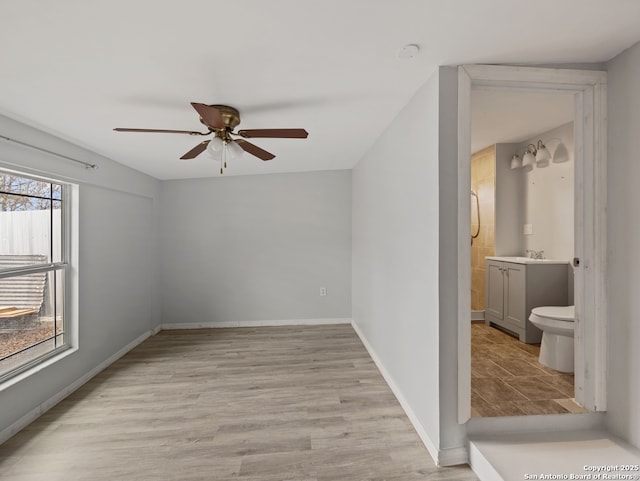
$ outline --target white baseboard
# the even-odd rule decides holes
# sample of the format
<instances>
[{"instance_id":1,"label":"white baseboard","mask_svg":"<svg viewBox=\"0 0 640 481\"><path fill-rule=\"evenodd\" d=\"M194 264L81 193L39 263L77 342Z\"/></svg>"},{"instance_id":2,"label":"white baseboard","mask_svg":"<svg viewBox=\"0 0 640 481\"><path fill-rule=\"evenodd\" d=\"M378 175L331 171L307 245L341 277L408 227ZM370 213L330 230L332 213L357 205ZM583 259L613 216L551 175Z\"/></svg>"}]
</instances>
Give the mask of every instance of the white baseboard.
<instances>
[{"instance_id":1,"label":"white baseboard","mask_svg":"<svg viewBox=\"0 0 640 481\"><path fill-rule=\"evenodd\" d=\"M406 414L424 445L438 466L448 466L468 463L467 450L463 447L443 450L439 450L430 438L413 410L390 374L387 370L375 351L372 347L355 321L353 321L352 326L385 380Z\"/></svg>"},{"instance_id":2,"label":"white baseboard","mask_svg":"<svg viewBox=\"0 0 640 481\"><path fill-rule=\"evenodd\" d=\"M480 451L477 447L474 442L469 442L469 465L478 478L483 481L504 481L502 477L498 473L494 467Z\"/></svg>"},{"instance_id":3,"label":"white baseboard","mask_svg":"<svg viewBox=\"0 0 640 481\"><path fill-rule=\"evenodd\" d=\"M186 323L166 323L161 325L161 330L190 329L202 329L219 328L242 327L264 327L287 326L312 325L352 324L352 320L345 318L325 318L323 319L297 319L275 320L238 321L220 322Z\"/></svg>"},{"instance_id":4,"label":"white baseboard","mask_svg":"<svg viewBox=\"0 0 640 481\"><path fill-rule=\"evenodd\" d=\"M472 321L477 320L484 320L485 318L485 311L483 310L479 311L471 311L471 319Z\"/></svg>"},{"instance_id":5,"label":"white baseboard","mask_svg":"<svg viewBox=\"0 0 640 481\"><path fill-rule=\"evenodd\" d=\"M78 379L30 411L6 428L0 431L0 445L23 429L43 414L79 388L96 375L130 351L151 336L154 331L149 331L144 333Z\"/></svg>"}]
</instances>

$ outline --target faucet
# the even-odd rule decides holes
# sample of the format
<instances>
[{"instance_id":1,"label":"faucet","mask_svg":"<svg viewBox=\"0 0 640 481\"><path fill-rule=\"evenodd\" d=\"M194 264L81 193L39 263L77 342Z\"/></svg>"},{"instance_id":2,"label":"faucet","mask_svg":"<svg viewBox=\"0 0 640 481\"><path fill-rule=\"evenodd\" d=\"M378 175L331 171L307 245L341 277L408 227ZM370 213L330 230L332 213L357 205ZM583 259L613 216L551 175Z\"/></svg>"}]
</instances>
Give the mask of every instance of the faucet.
<instances>
[{"instance_id":1,"label":"faucet","mask_svg":"<svg viewBox=\"0 0 640 481\"><path fill-rule=\"evenodd\" d=\"M540 260L544 259L544 252L543 250L539 251L531 250L527 250L525 251L529 258L536 259L540 259Z\"/></svg>"}]
</instances>

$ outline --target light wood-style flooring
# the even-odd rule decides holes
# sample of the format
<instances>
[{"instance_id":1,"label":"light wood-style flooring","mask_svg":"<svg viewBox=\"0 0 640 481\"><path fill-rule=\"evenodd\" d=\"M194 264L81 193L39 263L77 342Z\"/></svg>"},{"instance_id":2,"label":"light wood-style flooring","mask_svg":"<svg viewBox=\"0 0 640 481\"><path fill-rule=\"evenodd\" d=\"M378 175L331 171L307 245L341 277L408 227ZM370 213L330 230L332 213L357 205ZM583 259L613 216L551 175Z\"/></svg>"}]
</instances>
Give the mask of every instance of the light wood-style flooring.
<instances>
[{"instance_id":1,"label":"light wood-style flooring","mask_svg":"<svg viewBox=\"0 0 640 481\"><path fill-rule=\"evenodd\" d=\"M303 481L356 480L361 481L478 480L468 467L437 468L351 326L268 327L178 331L164 331L146 341L0 447L0 481L111 481L166 480Z\"/></svg>"},{"instance_id":2,"label":"light wood-style flooring","mask_svg":"<svg viewBox=\"0 0 640 481\"><path fill-rule=\"evenodd\" d=\"M488 326L483 323L473 322L472 326L471 397L472 417L520 416L524 415L574 413L587 411L574 401L574 375L562 373L549 368L538 362L540 348L539 344L526 344L496 328Z\"/></svg>"}]
</instances>

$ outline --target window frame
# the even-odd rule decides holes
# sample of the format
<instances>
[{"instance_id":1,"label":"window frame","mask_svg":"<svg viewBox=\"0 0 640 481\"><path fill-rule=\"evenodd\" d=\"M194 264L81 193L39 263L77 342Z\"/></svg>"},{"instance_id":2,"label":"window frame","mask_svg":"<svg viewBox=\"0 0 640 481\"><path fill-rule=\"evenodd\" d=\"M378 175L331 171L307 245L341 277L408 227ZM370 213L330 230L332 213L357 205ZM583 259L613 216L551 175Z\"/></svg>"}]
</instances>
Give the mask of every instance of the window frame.
<instances>
[{"instance_id":1,"label":"window frame","mask_svg":"<svg viewBox=\"0 0 640 481\"><path fill-rule=\"evenodd\" d=\"M0 270L0 279L45 272L55 277L60 271L62 275L61 286L55 289L63 288L63 292L61 297L62 307L62 345L56 346L56 336L53 337L55 347L47 352L27 361L0 375L0 389L6 386L8 381L15 379L20 375L40 366L55 357L72 349L77 342L76 337L72 331L71 314L72 299L71 295L72 281L71 262L72 256L71 245L72 204L74 197L74 185L52 177L47 177L5 168L0 164L0 174L6 174L20 176L30 180L39 181L60 185L61 189L60 199L51 198L52 201L57 201L61 203L60 214L60 261L43 264L29 265ZM51 242L53 242L53 222L50 222ZM37 346L35 344L25 349Z\"/></svg>"}]
</instances>

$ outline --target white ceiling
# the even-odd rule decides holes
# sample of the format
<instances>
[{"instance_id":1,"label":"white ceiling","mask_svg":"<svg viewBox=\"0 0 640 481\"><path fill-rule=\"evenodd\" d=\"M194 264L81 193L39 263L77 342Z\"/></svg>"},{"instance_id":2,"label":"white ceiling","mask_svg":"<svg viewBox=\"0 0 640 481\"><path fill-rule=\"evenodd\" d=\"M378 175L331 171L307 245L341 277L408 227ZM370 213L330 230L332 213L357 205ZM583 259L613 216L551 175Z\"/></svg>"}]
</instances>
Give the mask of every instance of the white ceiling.
<instances>
[{"instance_id":1,"label":"white ceiling","mask_svg":"<svg viewBox=\"0 0 640 481\"><path fill-rule=\"evenodd\" d=\"M471 112L472 152L476 152L490 145L497 143L512 143L521 142L559 126L574 120L574 100L572 94L532 92L496 90L473 90L471 98Z\"/></svg>"},{"instance_id":2,"label":"white ceiling","mask_svg":"<svg viewBox=\"0 0 640 481\"><path fill-rule=\"evenodd\" d=\"M0 113L59 136L160 179L218 176L216 166L203 154L192 162L177 159L200 140L186 135L115 133L114 126L195 130L202 127L189 102L232 104L241 111L241 128L304 127L310 132L308 140L257 139L253 142L277 155L267 163L245 154L224 175L352 168L437 66L470 63L549 63L606 61L639 40L640 1L634 0L543 0L524 2L509 0L233 0L182 0L178 3L154 0L110 0L106 2L79 0L1 0L0 5L0 47L2 66ZM422 54L411 60L396 59L396 52L407 43L420 44Z\"/></svg>"}]
</instances>

